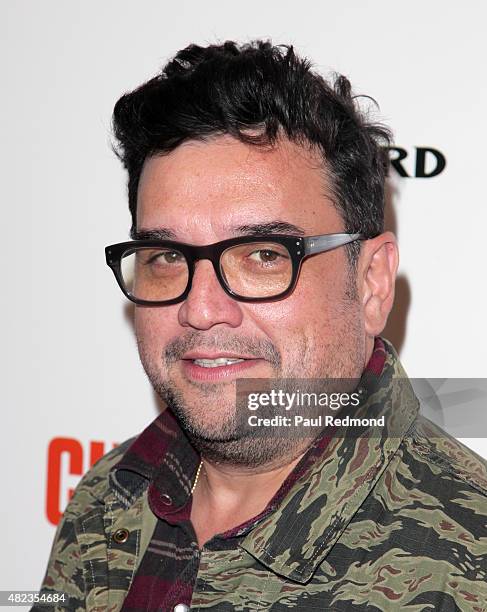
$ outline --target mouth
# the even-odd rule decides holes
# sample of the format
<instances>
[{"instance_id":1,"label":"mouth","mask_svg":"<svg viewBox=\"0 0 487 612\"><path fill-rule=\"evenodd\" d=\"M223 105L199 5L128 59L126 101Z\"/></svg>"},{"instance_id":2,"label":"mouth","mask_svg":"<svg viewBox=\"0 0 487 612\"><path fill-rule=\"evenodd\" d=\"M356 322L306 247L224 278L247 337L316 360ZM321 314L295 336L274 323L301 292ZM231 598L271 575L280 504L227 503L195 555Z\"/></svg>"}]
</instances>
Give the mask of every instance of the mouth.
<instances>
[{"instance_id":1,"label":"mouth","mask_svg":"<svg viewBox=\"0 0 487 612\"><path fill-rule=\"evenodd\" d=\"M244 359L238 358L227 358L221 357L223 358L209 359L204 358L200 359L194 359L193 363L201 367L212 368L232 365L236 363L240 363L244 361Z\"/></svg>"},{"instance_id":2,"label":"mouth","mask_svg":"<svg viewBox=\"0 0 487 612\"><path fill-rule=\"evenodd\" d=\"M254 367L265 360L261 358L247 355L243 356L239 355L225 354L211 355L200 353L186 354L182 359L183 369L185 374L189 379L201 381L213 381L234 379L250 368Z\"/></svg>"}]
</instances>

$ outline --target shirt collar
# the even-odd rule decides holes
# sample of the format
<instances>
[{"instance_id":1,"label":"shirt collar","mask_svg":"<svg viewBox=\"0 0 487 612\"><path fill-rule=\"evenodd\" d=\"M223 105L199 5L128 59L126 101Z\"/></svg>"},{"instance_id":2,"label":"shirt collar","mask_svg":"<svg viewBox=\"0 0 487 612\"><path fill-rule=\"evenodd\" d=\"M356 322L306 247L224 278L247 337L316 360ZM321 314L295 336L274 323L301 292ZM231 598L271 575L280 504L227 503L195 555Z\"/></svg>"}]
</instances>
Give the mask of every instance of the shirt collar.
<instances>
[{"instance_id":1,"label":"shirt collar","mask_svg":"<svg viewBox=\"0 0 487 612\"><path fill-rule=\"evenodd\" d=\"M171 411L166 409L142 432L111 471L109 477L111 485L120 500L127 506L132 504L145 488L149 487L148 497L152 509L156 515L161 516L185 506L190 496L192 483L195 477L200 460L200 456L193 447Z\"/></svg>"}]
</instances>

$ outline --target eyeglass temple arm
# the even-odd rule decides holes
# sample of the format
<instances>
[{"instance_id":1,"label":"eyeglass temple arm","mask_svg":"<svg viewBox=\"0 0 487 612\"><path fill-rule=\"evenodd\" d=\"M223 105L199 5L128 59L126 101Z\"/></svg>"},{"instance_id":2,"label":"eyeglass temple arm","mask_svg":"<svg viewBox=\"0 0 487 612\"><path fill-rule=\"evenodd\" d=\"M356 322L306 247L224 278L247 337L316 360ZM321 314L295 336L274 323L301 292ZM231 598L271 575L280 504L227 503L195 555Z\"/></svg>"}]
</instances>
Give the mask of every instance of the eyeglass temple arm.
<instances>
[{"instance_id":1,"label":"eyeglass temple arm","mask_svg":"<svg viewBox=\"0 0 487 612\"><path fill-rule=\"evenodd\" d=\"M338 234L310 236L303 239L304 245L305 255L311 255L324 252L355 241L364 238L363 234L357 233L352 234L346 233L336 233Z\"/></svg>"}]
</instances>

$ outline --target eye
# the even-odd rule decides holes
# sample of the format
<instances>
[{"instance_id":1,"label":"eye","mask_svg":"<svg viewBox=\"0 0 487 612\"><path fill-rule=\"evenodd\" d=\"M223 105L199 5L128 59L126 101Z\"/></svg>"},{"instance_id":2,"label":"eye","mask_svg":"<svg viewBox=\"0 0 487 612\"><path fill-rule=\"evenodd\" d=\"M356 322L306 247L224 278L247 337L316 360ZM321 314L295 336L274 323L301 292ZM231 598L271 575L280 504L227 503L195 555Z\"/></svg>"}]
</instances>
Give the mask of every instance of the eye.
<instances>
[{"instance_id":1,"label":"eye","mask_svg":"<svg viewBox=\"0 0 487 612\"><path fill-rule=\"evenodd\" d=\"M260 249L255 251L250 254L250 258L256 261L263 263L268 263L276 261L280 257L282 257L282 255L275 251L270 249Z\"/></svg>"},{"instance_id":2,"label":"eye","mask_svg":"<svg viewBox=\"0 0 487 612\"><path fill-rule=\"evenodd\" d=\"M184 258L182 254L176 251L162 251L154 254L148 258L147 263L150 264L174 264L182 261Z\"/></svg>"},{"instance_id":3,"label":"eye","mask_svg":"<svg viewBox=\"0 0 487 612\"><path fill-rule=\"evenodd\" d=\"M177 252L173 251L169 251L162 253L162 255L161 255L165 262L169 263L173 263L176 262L182 258L181 254Z\"/></svg>"}]
</instances>

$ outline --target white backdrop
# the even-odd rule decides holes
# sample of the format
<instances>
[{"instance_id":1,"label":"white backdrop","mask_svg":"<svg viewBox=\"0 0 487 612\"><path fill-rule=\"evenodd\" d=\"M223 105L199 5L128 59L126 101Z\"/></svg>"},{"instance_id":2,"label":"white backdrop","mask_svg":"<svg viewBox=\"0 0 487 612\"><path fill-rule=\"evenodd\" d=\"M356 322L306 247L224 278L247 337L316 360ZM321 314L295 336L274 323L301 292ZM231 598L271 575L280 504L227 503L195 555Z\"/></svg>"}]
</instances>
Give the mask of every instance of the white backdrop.
<instances>
[{"instance_id":1,"label":"white backdrop","mask_svg":"<svg viewBox=\"0 0 487 612\"><path fill-rule=\"evenodd\" d=\"M143 429L156 416L156 400L139 364L125 301L104 261L103 246L126 239L130 222L125 194L125 175L110 149L110 114L117 98L153 75L170 56L187 44L269 37L276 43L292 43L324 73L334 69L350 77L357 93L368 94L379 100L382 118L394 129L396 144L408 153L403 167L413 175L415 147L435 148L446 157L446 170L431 178L400 178L393 172L393 196L388 218L400 238L401 260L397 307L388 332L398 345L404 366L412 377L487 377L485 312L486 308L484 228L487 224L484 151L487 138L485 111L487 88L485 26L487 11L485 4L411 0L400 5L386 1L249 0L240 4L220 0L167 2L114 0L77 2L18 0L1 5L2 94L1 99L3 248L2 311L3 333L3 421L2 468L4 546L0 590L39 588L54 533L52 522L90 460L90 450L108 449ZM487 438L466 442L487 457ZM432 171L434 159L429 155L426 172ZM50 476L48 480L48 449L51 443Z\"/></svg>"}]
</instances>

